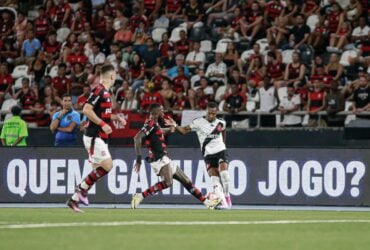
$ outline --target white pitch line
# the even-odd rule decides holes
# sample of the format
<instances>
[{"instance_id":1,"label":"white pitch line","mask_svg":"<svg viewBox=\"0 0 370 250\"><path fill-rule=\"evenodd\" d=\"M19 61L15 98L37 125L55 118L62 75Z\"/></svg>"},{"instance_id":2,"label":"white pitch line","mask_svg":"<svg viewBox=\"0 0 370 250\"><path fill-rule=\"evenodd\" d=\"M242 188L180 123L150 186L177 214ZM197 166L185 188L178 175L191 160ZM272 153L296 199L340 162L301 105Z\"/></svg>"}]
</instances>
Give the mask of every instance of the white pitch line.
<instances>
[{"instance_id":1,"label":"white pitch line","mask_svg":"<svg viewBox=\"0 0 370 250\"><path fill-rule=\"evenodd\" d=\"M344 223L370 223L370 220L365 220L348 219L344 220L283 220L261 221L137 221L95 222L86 222L64 223L50 223L28 224L18 224L0 225L0 229L23 229L46 228L73 227L85 227L96 226L100 227L117 226L124 226L147 225L161 226L196 225L265 225L298 224L321 224Z\"/></svg>"}]
</instances>

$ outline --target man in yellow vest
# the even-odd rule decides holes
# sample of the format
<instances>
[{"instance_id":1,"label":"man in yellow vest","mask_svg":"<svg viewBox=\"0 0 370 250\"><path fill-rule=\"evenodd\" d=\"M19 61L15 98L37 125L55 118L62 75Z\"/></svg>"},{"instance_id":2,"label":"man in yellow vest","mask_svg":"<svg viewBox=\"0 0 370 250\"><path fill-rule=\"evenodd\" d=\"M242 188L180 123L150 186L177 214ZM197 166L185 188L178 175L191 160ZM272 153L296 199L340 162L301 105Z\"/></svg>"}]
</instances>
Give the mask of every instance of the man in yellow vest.
<instances>
[{"instance_id":1,"label":"man in yellow vest","mask_svg":"<svg viewBox=\"0 0 370 250\"><path fill-rule=\"evenodd\" d=\"M26 138L28 135L28 130L26 122L22 120L20 116L21 110L22 109L18 106L14 106L11 108L11 112L14 116L4 122L0 137L3 146L27 146L26 142Z\"/></svg>"}]
</instances>

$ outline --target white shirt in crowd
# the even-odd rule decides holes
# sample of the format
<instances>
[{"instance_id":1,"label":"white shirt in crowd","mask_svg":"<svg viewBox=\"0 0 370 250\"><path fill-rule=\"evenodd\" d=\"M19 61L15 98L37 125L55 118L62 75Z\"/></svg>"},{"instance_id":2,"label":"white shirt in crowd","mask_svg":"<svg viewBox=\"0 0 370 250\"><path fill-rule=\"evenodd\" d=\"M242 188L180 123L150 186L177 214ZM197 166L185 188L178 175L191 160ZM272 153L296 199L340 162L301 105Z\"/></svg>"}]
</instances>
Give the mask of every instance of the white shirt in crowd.
<instances>
[{"instance_id":1,"label":"white shirt in crowd","mask_svg":"<svg viewBox=\"0 0 370 250\"><path fill-rule=\"evenodd\" d=\"M96 56L92 53L89 54L88 58L89 62L93 65L98 64L102 64L104 63L106 58L104 54L105 53L99 52Z\"/></svg>"},{"instance_id":2,"label":"white shirt in crowd","mask_svg":"<svg viewBox=\"0 0 370 250\"><path fill-rule=\"evenodd\" d=\"M191 53L190 51L186 57L186 58L185 62L189 62L187 61L194 62L201 62L200 66L199 67L200 69L204 69L205 59L206 61L205 53L203 52L198 52L192 51ZM195 68L195 65L190 65L188 66L191 70L191 68Z\"/></svg>"},{"instance_id":3,"label":"white shirt in crowd","mask_svg":"<svg viewBox=\"0 0 370 250\"><path fill-rule=\"evenodd\" d=\"M223 119L217 118L212 122L209 122L205 117L201 117L193 120L189 125L192 130L196 132L202 150L204 148L203 156L215 154L227 149L223 140L222 131L226 130L226 123Z\"/></svg>"},{"instance_id":4,"label":"white shirt in crowd","mask_svg":"<svg viewBox=\"0 0 370 250\"><path fill-rule=\"evenodd\" d=\"M220 62L218 65L216 62L211 64L207 67L206 73L206 77L210 78L211 81L221 81L225 83L227 82L226 75L227 71L227 67L225 63L224 62ZM222 74L225 76L223 77L215 77L209 76L213 74L212 73Z\"/></svg>"},{"instance_id":5,"label":"white shirt in crowd","mask_svg":"<svg viewBox=\"0 0 370 250\"><path fill-rule=\"evenodd\" d=\"M298 107L301 103L301 100L299 95L293 95L293 97L289 100L288 96L284 96L280 102L280 107L281 107L288 110L295 108L298 104ZM287 114L289 115L284 115L284 117L282 123L284 125L294 125L301 124L302 120L300 116L292 115Z\"/></svg>"},{"instance_id":6,"label":"white shirt in crowd","mask_svg":"<svg viewBox=\"0 0 370 250\"><path fill-rule=\"evenodd\" d=\"M355 28L352 33L352 36L360 37L365 36L367 36L370 30L369 26L366 25L364 28L358 27Z\"/></svg>"},{"instance_id":7,"label":"white shirt in crowd","mask_svg":"<svg viewBox=\"0 0 370 250\"><path fill-rule=\"evenodd\" d=\"M277 100L275 94L275 87L271 86L267 90L263 87L262 86L259 90L260 109L260 111L269 112L276 106Z\"/></svg>"}]
</instances>

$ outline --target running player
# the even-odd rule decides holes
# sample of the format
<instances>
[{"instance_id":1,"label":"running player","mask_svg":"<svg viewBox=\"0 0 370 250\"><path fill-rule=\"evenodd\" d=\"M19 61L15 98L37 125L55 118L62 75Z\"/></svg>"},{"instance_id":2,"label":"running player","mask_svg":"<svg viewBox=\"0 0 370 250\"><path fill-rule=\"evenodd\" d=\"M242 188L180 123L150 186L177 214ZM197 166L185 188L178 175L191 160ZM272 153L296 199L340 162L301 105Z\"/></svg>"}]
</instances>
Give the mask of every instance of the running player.
<instances>
[{"instance_id":1,"label":"running player","mask_svg":"<svg viewBox=\"0 0 370 250\"><path fill-rule=\"evenodd\" d=\"M148 161L156 174L161 177L163 181L157 183L141 193L137 193L133 195L131 203L131 208L134 209L138 208L139 204L148 196L154 194L172 186L174 179L178 181L195 197L207 207L212 209L221 202L217 199L213 200L206 199L198 189L193 185L191 181L179 167L174 165L173 164L168 156L164 139L164 134L170 132L171 128L161 128L159 123L162 118L163 120L163 108L158 102L150 105L149 109L150 115L149 120L145 123L143 127L136 135L134 139L135 143L135 148L137 159L134 168L136 172L140 171L142 159L141 153L142 139L145 138L145 142L149 149L149 154Z\"/></svg>"},{"instance_id":2,"label":"running player","mask_svg":"<svg viewBox=\"0 0 370 250\"><path fill-rule=\"evenodd\" d=\"M232 206L229 190L230 182L230 178L228 170L228 162L225 142L226 130L225 132L226 123L223 119L217 118L218 105L214 102L209 102L207 106L207 111L206 116L194 119L189 125L182 127L178 126L172 118L165 119L165 124L173 127L182 134L186 134L192 131L196 131L201 148L202 154L205 160L207 168L207 171L211 179L214 191L217 196L221 198L222 204L215 209L230 209Z\"/></svg>"},{"instance_id":3,"label":"running player","mask_svg":"<svg viewBox=\"0 0 370 250\"><path fill-rule=\"evenodd\" d=\"M75 192L67 202L67 205L76 212L83 212L79 207L79 201L85 205L89 204L87 196L88 191L96 182L110 171L113 165L107 142L109 136L112 132L112 128L107 124L112 120L116 120L124 124L126 123L124 119L112 113L112 103L111 94L109 91L116 78L115 68L111 65L104 65L101 69L101 74L100 76L101 82L97 87L93 89L88 99L83 108L83 112L88 119L86 131L83 137L84 145L89 155L89 161L92 163L93 171L76 187Z\"/></svg>"}]
</instances>

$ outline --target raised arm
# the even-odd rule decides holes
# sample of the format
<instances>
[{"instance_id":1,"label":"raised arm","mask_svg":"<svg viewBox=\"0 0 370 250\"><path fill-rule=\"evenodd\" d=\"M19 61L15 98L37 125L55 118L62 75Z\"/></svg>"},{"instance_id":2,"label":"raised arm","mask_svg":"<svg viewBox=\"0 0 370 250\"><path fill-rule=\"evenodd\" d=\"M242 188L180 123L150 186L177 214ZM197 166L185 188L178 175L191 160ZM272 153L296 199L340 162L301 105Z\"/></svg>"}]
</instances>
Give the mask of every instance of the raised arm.
<instances>
[{"instance_id":1,"label":"raised arm","mask_svg":"<svg viewBox=\"0 0 370 250\"><path fill-rule=\"evenodd\" d=\"M174 127L176 131L177 130L180 133L184 135L192 131L191 130L191 129L189 125L182 127L177 125L177 123L170 117L166 119L165 120L165 124L169 126Z\"/></svg>"}]
</instances>

